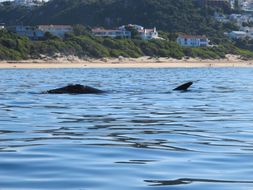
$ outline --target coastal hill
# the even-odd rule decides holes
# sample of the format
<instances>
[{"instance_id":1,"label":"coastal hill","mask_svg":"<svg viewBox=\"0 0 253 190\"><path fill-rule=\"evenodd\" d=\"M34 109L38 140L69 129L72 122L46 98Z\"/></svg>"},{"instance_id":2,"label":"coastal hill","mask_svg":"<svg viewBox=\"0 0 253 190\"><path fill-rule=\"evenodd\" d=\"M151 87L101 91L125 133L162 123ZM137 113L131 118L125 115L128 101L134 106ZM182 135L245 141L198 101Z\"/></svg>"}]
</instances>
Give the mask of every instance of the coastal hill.
<instances>
[{"instance_id":1,"label":"coastal hill","mask_svg":"<svg viewBox=\"0 0 253 190\"><path fill-rule=\"evenodd\" d=\"M179 31L185 32L186 31L192 30L192 32L200 32L200 28L203 27L203 29L208 28L213 26L208 26L208 20L203 16L203 12L189 0L178 0L176 1L166 0L92 0L53 0L44 6L39 8L32 12L32 16L30 18L26 18L24 21L30 24L82 24L94 27L94 26L113 27L119 26L123 24L133 23L134 24L140 24L146 27L151 28L155 26L161 30L178 32Z\"/></svg>"},{"instance_id":2,"label":"coastal hill","mask_svg":"<svg viewBox=\"0 0 253 190\"><path fill-rule=\"evenodd\" d=\"M6 26L25 25L54 24L65 24L73 25L74 31L61 38L47 34L44 39L34 40L19 36L9 31L5 30L0 30L0 60L38 59L42 57L48 57L53 58L58 55L63 56L76 56L80 58L129 57L137 58L142 56L157 57L170 57L178 59L186 57L196 57L206 59L216 59L225 58L227 54L234 54L239 55L245 58L253 58L252 52L238 48L230 41L225 37L224 32L231 30L235 27L233 24L217 22L212 16L216 10L210 7L204 8L195 3L197 0L86 0L52 0L42 6L34 7L17 6L10 2L1 4L0 9L0 22L6 23ZM147 28L157 27L159 34L164 40L150 40L146 41L138 38L126 39L119 39L95 37L92 33L90 29L94 27L114 28L128 23L139 24ZM205 35L209 37L213 45L203 48L196 48L182 47L176 43L176 38L179 33Z\"/></svg>"},{"instance_id":3,"label":"coastal hill","mask_svg":"<svg viewBox=\"0 0 253 190\"><path fill-rule=\"evenodd\" d=\"M10 5L5 7L0 7L0 22L3 22L7 24L22 24L26 25L49 24L68 24L72 25L77 24L82 24L86 26L94 27L98 26L101 27L110 28L130 23L135 24L140 24L148 28L151 28L155 26L160 30L168 32L181 32L195 34L203 34L208 35L221 34L232 25L224 25L213 20L210 15L212 15L214 11L210 8L206 9L195 4L193 0L111 0L51 0L43 6L30 9L22 7L18 8Z\"/></svg>"},{"instance_id":4,"label":"coastal hill","mask_svg":"<svg viewBox=\"0 0 253 190\"><path fill-rule=\"evenodd\" d=\"M10 2L5 2L1 4L0 9L0 21L1 23L5 23L7 25L13 25L20 24L22 23L22 19L26 17L27 15L31 13L32 10L28 9L27 7L17 6L12 5L12 3Z\"/></svg>"}]
</instances>

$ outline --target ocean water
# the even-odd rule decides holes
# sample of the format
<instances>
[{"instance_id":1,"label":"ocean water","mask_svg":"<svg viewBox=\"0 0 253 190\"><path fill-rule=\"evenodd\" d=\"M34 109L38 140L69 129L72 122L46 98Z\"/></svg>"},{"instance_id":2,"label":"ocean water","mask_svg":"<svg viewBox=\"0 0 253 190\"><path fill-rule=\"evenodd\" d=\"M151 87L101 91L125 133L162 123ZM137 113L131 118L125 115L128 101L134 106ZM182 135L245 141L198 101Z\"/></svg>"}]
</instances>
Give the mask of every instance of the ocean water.
<instances>
[{"instance_id":1,"label":"ocean water","mask_svg":"<svg viewBox=\"0 0 253 190\"><path fill-rule=\"evenodd\" d=\"M169 190L253 190L253 69L233 68L219 68L185 69L175 69L54 69L0 70L0 190L33 189L66 190ZM107 94L97 95L52 95L40 93L46 90L63 86L72 83L79 83L106 90ZM171 91L176 86L190 80L196 81L190 90L184 93Z\"/></svg>"}]
</instances>

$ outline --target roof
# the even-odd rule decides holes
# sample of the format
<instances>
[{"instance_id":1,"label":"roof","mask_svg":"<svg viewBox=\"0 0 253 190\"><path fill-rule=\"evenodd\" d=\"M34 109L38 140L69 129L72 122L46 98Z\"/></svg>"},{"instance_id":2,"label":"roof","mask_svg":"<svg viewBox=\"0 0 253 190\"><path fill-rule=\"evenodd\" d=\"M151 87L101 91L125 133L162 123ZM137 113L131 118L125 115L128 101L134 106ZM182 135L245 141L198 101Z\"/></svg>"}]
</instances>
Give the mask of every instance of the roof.
<instances>
[{"instance_id":1,"label":"roof","mask_svg":"<svg viewBox=\"0 0 253 190\"><path fill-rule=\"evenodd\" d=\"M154 32L156 30L152 29L144 29L142 30L138 30L138 32L143 33L146 31L147 32Z\"/></svg>"},{"instance_id":2,"label":"roof","mask_svg":"<svg viewBox=\"0 0 253 190\"><path fill-rule=\"evenodd\" d=\"M243 31L242 31L234 31L230 32L232 33L241 35L239 34L243 35L247 33Z\"/></svg>"},{"instance_id":3,"label":"roof","mask_svg":"<svg viewBox=\"0 0 253 190\"><path fill-rule=\"evenodd\" d=\"M188 39L208 39L206 36L196 35L197 36L191 35L181 35L178 37Z\"/></svg>"}]
</instances>

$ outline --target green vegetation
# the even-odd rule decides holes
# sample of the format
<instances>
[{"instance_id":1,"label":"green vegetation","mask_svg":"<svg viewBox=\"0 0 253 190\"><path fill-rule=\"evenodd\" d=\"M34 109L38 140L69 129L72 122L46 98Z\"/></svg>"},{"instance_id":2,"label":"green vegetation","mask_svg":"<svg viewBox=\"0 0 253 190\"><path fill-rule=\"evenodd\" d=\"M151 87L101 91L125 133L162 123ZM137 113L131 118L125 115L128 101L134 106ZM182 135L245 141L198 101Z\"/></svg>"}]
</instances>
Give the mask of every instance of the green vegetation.
<instances>
[{"instance_id":1,"label":"green vegetation","mask_svg":"<svg viewBox=\"0 0 253 190\"><path fill-rule=\"evenodd\" d=\"M29 54L30 41L26 38L22 38L12 34L4 30L0 30L0 58L1 60L8 59L27 59Z\"/></svg>"},{"instance_id":2,"label":"green vegetation","mask_svg":"<svg viewBox=\"0 0 253 190\"><path fill-rule=\"evenodd\" d=\"M27 17L29 17L28 15L33 11L25 7L21 7L13 6L11 2L6 2L1 5L0 6L0 23L5 23L9 25L13 25L22 23L22 20Z\"/></svg>"},{"instance_id":3,"label":"green vegetation","mask_svg":"<svg viewBox=\"0 0 253 190\"><path fill-rule=\"evenodd\" d=\"M183 57L216 58L223 58L229 53L241 55L246 58L253 58L253 42L248 40L247 42L241 41L234 43L230 42L224 35L224 31L229 31L238 29L231 23L220 23L216 21L211 17L215 10L209 7L204 9L196 4L194 0L94 0L53 0L40 7L28 8L15 6L10 2L0 6L0 21L10 25L22 24L27 25L50 24L67 24L76 25L73 34L67 34L63 40L47 33L44 40L36 41L32 41L26 38L17 36L6 31L0 31L0 59L19 59L38 58L44 55L53 57L57 54L66 55L74 55L81 58L90 57L98 58L107 57L138 57L142 56L159 57L170 57L179 59ZM100 38L91 35L90 30L78 24L82 24L90 27L96 27L113 28L127 23L140 24L147 28L151 28L155 26L160 30L159 35L166 40L158 40L144 41L140 39L137 32L133 39L122 39ZM214 46L206 48L182 48L175 42L178 33L195 34L208 36Z\"/></svg>"},{"instance_id":4,"label":"green vegetation","mask_svg":"<svg viewBox=\"0 0 253 190\"><path fill-rule=\"evenodd\" d=\"M190 34L206 35L210 37L219 38L223 36L224 32L235 28L235 26L231 24L223 24L215 21L212 17L215 9L205 9L193 3L195 0L53 0L40 7L38 7L30 10L25 8L8 5L0 7L0 21L9 25L22 23L25 25L52 24L69 24L73 25L78 24L82 24L86 26L111 28L130 23L142 25L147 28L152 28L155 26L160 30L167 32L180 32Z\"/></svg>"},{"instance_id":5,"label":"green vegetation","mask_svg":"<svg viewBox=\"0 0 253 190\"><path fill-rule=\"evenodd\" d=\"M237 54L246 59L253 58L253 54L251 51L240 49L229 43L223 43L226 44L212 47L200 48L184 48L179 46L175 41L175 34L171 33L161 33L167 39L163 40L154 40L146 41L139 39L117 39L96 37L91 34L88 29L87 29L79 25L74 28L74 33L66 34L65 39L60 39L47 33L45 40L32 41L25 37L21 37L4 30L0 31L0 60L17 60L33 58L40 58L42 55L52 57L58 54L63 55L74 55L80 58L92 57L92 58L115 57L119 57L119 56L136 58L141 56L160 57L167 57L180 59L184 57L190 57L208 59L215 59L224 58L226 54Z\"/></svg>"}]
</instances>

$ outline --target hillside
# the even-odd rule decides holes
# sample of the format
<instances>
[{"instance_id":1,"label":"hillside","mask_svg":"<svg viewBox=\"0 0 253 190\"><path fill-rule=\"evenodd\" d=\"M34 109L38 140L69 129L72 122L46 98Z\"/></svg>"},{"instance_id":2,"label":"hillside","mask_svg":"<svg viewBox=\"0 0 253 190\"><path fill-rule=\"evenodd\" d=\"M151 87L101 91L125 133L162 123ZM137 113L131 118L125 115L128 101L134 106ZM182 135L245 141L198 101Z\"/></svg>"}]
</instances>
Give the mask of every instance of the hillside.
<instances>
[{"instance_id":1,"label":"hillside","mask_svg":"<svg viewBox=\"0 0 253 190\"><path fill-rule=\"evenodd\" d=\"M8 25L13 25L22 23L22 22L25 17L28 18L28 16L27 15L31 13L31 10L28 9L24 7L19 7L13 6L9 3L5 3L5 5L0 6L0 23L4 23Z\"/></svg>"},{"instance_id":2,"label":"hillside","mask_svg":"<svg viewBox=\"0 0 253 190\"><path fill-rule=\"evenodd\" d=\"M89 33L90 32L81 26L74 26L74 32L66 35L64 39L49 35L43 40L39 41L32 41L27 38L18 36L5 30L0 30L0 60L20 60L33 58L34 59L39 59L46 56L46 57L55 58L59 55L62 56L75 56L85 59L89 57L91 58L118 57L122 56L135 58L143 56L156 57L168 57L180 59L184 57L189 57L207 59L216 59L225 58L225 55L230 54L235 54L247 59L253 57L253 53L249 51L239 49L231 44L226 44L218 46L202 48L184 48L179 46L176 42L168 40L154 40L146 41L139 39L121 39L103 38L95 37Z\"/></svg>"},{"instance_id":3,"label":"hillside","mask_svg":"<svg viewBox=\"0 0 253 190\"><path fill-rule=\"evenodd\" d=\"M143 56L158 57L171 57L179 59L183 57L197 57L206 59L224 58L226 54L236 54L246 58L253 57L252 52L242 50L238 48L224 37L224 31L228 30L234 27L230 24L224 25L213 20L211 16L213 13L213 9L204 10L193 3L192 0L102 0L53 0L41 7L30 9L23 7L16 7L10 4L0 6L0 22L4 22L8 25L22 24L27 25L50 24L69 24L77 27L73 34L68 34L63 40L52 36L47 39L39 41L31 41L26 38L20 37L5 31L0 31L0 59L20 59L39 58L42 54L53 58L56 54L67 55L74 55L82 58L91 57L95 58L124 56L122 57L139 57ZM159 30L160 36L167 40L157 40L145 41L137 39L119 39L97 38L91 34L89 28L90 27L100 27L111 28L128 23L133 23L142 25L148 28L156 26ZM212 42L219 45L207 48L181 48L175 41L177 31L190 34L201 34L208 35ZM84 29L78 29L77 24L90 26ZM237 44L239 48L251 49Z\"/></svg>"},{"instance_id":4,"label":"hillside","mask_svg":"<svg viewBox=\"0 0 253 190\"><path fill-rule=\"evenodd\" d=\"M26 10L20 9L7 12L2 8L0 11L0 15L4 19L0 20L7 23L15 21L12 15L15 11L17 24L23 23L24 24L34 25L39 24L81 24L93 27L98 26L102 26L106 28L114 27L125 24L130 23L140 24L146 27L152 27L156 26L159 30L170 32L182 32L194 34L222 35L225 29L232 26L224 26L221 24L216 22L207 14L213 10L204 10L192 3L192 0L133 0L53 0L43 6L30 11L28 14ZM25 16L21 17L19 12L23 12Z\"/></svg>"}]
</instances>

